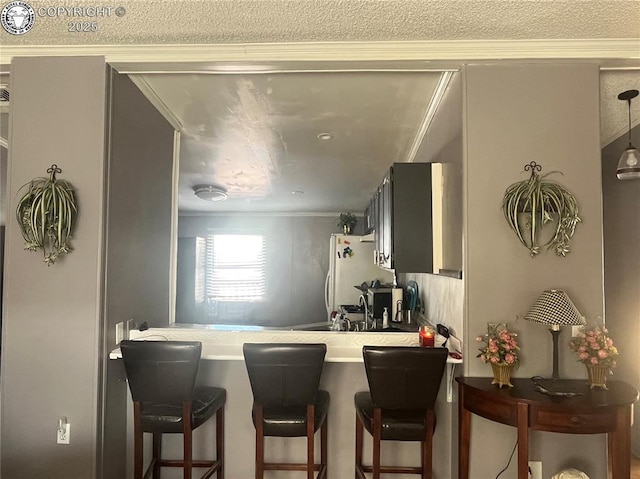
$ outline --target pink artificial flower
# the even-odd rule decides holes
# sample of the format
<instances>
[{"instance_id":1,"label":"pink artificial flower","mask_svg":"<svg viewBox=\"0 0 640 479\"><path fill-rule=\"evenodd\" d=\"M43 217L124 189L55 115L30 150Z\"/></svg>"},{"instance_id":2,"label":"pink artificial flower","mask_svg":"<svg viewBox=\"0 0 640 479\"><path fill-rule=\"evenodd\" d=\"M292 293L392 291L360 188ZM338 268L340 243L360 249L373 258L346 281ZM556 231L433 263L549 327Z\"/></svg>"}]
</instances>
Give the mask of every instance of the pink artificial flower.
<instances>
[{"instance_id":1,"label":"pink artificial flower","mask_svg":"<svg viewBox=\"0 0 640 479\"><path fill-rule=\"evenodd\" d=\"M602 349L601 348L598 352L598 357L603 359L608 357L609 355L609 354L606 350Z\"/></svg>"},{"instance_id":2,"label":"pink artificial flower","mask_svg":"<svg viewBox=\"0 0 640 479\"><path fill-rule=\"evenodd\" d=\"M582 360L586 360L589 356L590 355L586 352L580 352L579 354L579 358Z\"/></svg>"},{"instance_id":3,"label":"pink artificial flower","mask_svg":"<svg viewBox=\"0 0 640 479\"><path fill-rule=\"evenodd\" d=\"M593 358L592 356L590 360L591 364L596 365L598 364L598 358L594 356Z\"/></svg>"},{"instance_id":4,"label":"pink artificial flower","mask_svg":"<svg viewBox=\"0 0 640 479\"><path fill-rule=\"evenodd\" d=\"M497 357L494 356L490 358L490 362L495 364L499 362Z\"/></svg>"},{"instance_id":5,"label":"pink artificial flower","mask_svg":"<svg viewBox=\"0 0 640 479\"><path fill-rule=\"evenodd\" d=\"M515 360L514 356L510 353L505 355L505 361L509 364L513 364Z\"/></svg>"}]
</instances>

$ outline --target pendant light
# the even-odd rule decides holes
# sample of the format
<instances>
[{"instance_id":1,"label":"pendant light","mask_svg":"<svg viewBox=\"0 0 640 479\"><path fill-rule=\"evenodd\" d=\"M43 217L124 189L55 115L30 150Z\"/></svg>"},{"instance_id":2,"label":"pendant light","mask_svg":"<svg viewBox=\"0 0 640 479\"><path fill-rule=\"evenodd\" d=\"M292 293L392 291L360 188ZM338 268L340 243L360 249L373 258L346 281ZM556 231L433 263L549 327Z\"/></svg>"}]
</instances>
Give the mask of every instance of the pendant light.
<instances>
[{"instance_id":1,"label":"pendant light","mask_svg":"<svg viewBox=\"0 0 640 479\"><path fill-rule=\"evenodd\" d=\"M622 92L618 96L618 100L628 101L628 137L629 145L622 154L619 160L617 168L617 178L621 180L634 179L640 179L640 152L631 144L631 99L637 97L639 93L638 90L633 89Z\"/></svg>"}]
</instances>

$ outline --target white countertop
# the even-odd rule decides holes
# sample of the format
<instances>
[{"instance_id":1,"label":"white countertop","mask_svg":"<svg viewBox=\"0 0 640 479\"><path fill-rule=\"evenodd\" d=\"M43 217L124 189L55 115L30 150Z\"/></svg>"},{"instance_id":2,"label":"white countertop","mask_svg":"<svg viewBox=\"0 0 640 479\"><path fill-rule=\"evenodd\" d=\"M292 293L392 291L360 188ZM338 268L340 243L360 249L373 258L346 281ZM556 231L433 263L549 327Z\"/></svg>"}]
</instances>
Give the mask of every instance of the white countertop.
<instances>
[{"instance_id":1,"label":"white countertop","mask_svg":"<svg viewBox=\"0 0 640 479\"><path fill-rule=\"evenodd\" d=\"M235 361L244 360L242 345L249 342L258 343L323 343L327 345L326 362L337 363L350 363L363 362L362 349L363 345L398 346L419 346L418 333L386 332L303 331L261 330L230 330L202 328L175 328L151 328L145 331L130 331L130 339L145 341L201 341L203 346L201 359L206 360L230 360ZM451 403L453 395L453 380L455 373L455 365L464 361L449 356L447 360L448 365L446 373L446 400ZM110 359L120 359L122 355L119 347L115 347L110 353ZM435 345L439 346L443 344L445 338L436 334Z\"/></svg>"},{"instance_id":2,"label":"white countertop","mask_svg":"<svg viewBox=\"0 0 640 479\"><path fill-rule=\"evenodd\" d=\"M362 346L367 345L396 346L419 346L418 333L385 332L387 333L374 332L305 331L239 330L241 331L189 328L151 328L145 331L130 331L130 340L146 340L201 341L203 345L202 360L244 360L242 346L246 342L263 343L325 343L327 347L326 362L362 362ZM110 352L110 359L116 359L121 358L120 348L116 347ZM449 357L448 362L453 364L462 363L461 359ZM440 336L436 336L436 346L442 345L444 338Z\"/></svg>"}]
</instances>

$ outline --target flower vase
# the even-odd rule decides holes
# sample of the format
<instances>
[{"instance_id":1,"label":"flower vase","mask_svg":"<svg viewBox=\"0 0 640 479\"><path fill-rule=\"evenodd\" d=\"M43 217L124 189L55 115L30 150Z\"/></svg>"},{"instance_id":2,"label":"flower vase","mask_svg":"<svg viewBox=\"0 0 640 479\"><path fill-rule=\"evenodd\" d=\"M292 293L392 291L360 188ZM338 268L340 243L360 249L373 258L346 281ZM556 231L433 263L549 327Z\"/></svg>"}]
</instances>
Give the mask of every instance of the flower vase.
<instances>
[{"instance_id":1,"label":"flower vase","mask_svg":"<svg viewBox=\"0 0 640 479\"><path fill-rule=\"evenodd\" d=\"M506 387L513 387L510 381L512 372L515 367L511 364L503 364L505 363L497 364L491 363L494 378L491 384L497 384L499 388Z\"/></svg>"},{"instance_id":2,"label":"flower vase","mask_svg":"<svg viewBox=\"0 0 640 479\"><path fill-rule=\"evenodd\" d=\"M590 385L590 389L596 388L607 389L606 382L607 375L609 374L610 368L607 366L586 364Z\"/></svg>"}]
</instances>

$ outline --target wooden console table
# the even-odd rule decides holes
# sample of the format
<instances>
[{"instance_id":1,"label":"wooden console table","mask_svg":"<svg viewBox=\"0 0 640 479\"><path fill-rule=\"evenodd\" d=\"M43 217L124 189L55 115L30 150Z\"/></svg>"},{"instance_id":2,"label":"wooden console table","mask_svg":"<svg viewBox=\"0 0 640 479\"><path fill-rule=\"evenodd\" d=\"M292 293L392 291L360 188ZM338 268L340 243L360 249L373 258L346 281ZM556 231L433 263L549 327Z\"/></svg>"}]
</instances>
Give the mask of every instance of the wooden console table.
<instances>
[{"instance_id":1,"label":"wooden console table","mask_svg":"<svg viewBox=\"0 0 640 479\"><path fill-rule=\"evenodd\" d=\"M606 433L608 437L608 458L612 479L628 479L630 475L630 431L632 420L632 404L638 400L638 391L628 384L620 381L608 381L609 390L589 389L586 380L560 380L564 386L583 394L573 397L550 396L534 390L534 381L524 378L512 378L513 388L499 388L491 383L491 378L458 377L459 395L459 479L469 479L469 461L471 426L471 415L475 414L502 424L517 427L518 449L518 479L528 479L528 429L561 433L587 434Z\"/></svg>"}]
</instances>

